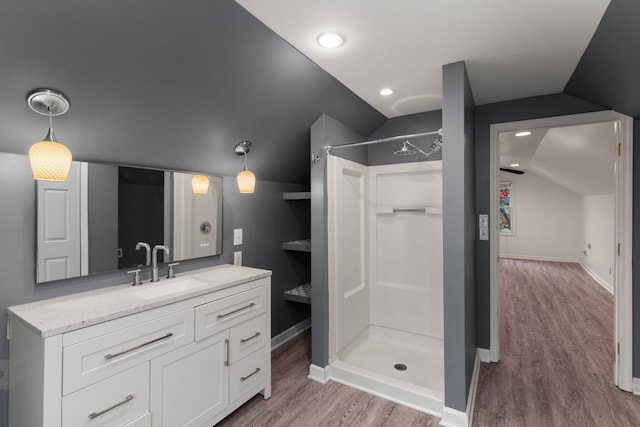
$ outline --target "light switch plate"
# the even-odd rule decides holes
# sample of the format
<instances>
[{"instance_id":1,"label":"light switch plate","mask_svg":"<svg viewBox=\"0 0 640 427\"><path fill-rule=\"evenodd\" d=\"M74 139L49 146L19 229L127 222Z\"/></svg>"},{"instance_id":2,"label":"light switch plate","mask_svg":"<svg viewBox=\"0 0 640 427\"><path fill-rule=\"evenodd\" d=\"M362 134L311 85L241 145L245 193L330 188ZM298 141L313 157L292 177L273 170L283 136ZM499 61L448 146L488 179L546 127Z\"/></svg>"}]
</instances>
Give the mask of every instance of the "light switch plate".
<instances>
[{"instance_id":1,"label":"light switch plate","mask_svg":"<svg viewBox=\"0 0 640 427\"><path fill-rule=\"evenodd\" d=\"M479 226L482 227L487 227L489 226L488 219L488 214L479 214Z\"/></svg>"},{"instance_id":2,"label":"light switch plate","mask_svg":"<svg viewBox=\"0 0 640 427\"><path fill-rule=\"evenodd\" d=\"M242 251L235 251L234 254L234 265L242 266Z\"/></svg>"},{"instance_id":3,"label":"light switch plate","mask_svg":"<svg viewBox=\"0 0 640 427\"><path fill-rule=\"evenodd\" d=\"M489 240L489 234L488 227L479 227L479 240Z\"/></svg>"},{"instance_id":4,"label":"light switch plate","mask_svg":"<svg viewBox=\"0 0 640 427\"><path fill-rule=\"evenodd\" d=\"M234 245L242 245L243 243L243 229L234 229Z\"/></svg>"}]
</instances>

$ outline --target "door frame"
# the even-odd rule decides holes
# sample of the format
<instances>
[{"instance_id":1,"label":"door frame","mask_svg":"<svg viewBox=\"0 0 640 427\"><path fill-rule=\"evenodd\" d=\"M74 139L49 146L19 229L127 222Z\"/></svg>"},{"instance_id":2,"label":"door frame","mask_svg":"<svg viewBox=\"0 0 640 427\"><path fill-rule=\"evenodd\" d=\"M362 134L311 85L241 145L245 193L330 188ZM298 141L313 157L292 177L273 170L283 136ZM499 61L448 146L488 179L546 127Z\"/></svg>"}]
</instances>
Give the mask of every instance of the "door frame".
<instances>
[{"instance_id":1,"label":"door frame","mask_svg":"<svg viewBox=\"0 0 640 427\"><path fill-rule=\"evenodd\" d=\"M615 254L614 273L614 383L620 388L626 391L632 391L632 347L633 343L632 330L633 315L632 308L632 273L633 165L633 118L610 110L605 111L496 124L490 125L490 344L489 355L491 363L499 361L500 355L499 339L500 335L499 313L500 313L499 301L500 283L498 264L499 256L498 203L499 163L500 159L498 133L526 129L546 127L560 127L602 122L613 122L617 141L620 146L620 155L617 159L615 171L615 239L622 249L620 255Z\"/></svg>"}]
</instances>

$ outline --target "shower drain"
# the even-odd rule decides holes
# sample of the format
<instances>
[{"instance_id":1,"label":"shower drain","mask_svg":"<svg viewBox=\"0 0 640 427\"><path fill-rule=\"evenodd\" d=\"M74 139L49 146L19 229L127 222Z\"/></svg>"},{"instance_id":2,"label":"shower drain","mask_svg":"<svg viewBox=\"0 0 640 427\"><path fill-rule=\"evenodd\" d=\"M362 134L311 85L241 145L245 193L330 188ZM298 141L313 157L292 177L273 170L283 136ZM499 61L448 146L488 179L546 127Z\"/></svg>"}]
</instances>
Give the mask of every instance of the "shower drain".
<instances>
[{"instance_id":1,"label":"shower drain","mask_svg":"<svg viewBox=\"0 0 640 427\"><path fill-rule=\"evenodd\" d=\"M398 363L394 365L394 367L396 370L403 371L407 370L407 366L406 365L401 363Z\"/></svg>"}]
</instances>

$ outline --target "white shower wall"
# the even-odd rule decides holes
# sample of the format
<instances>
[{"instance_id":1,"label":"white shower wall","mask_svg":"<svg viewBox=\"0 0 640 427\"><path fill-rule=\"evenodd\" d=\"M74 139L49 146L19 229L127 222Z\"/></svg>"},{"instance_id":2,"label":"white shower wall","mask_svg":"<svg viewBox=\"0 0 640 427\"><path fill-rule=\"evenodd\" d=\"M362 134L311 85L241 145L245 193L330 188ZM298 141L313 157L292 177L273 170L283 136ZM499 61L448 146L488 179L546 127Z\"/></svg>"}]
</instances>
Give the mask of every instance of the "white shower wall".
<instances>
[{"instance_id":1,"label":"white shower wall","mask_svg":"<svg viewBox=\"0 0 640 427\"><path fill-rule=\"evenodd\" d=\"M369 167L330 155L328 163L329 250L330 306L330 359L337 360L340 352L371 325L420 335L441 340L443 336L442 184L441 161L433 161ZM394 209L408 211L394 213Z\"/></svg>"},{"instance_id":2,"label":"white shower wall","mask_svg":"<svg viewBox=\"0 0 640 427\"><path fill-rule=\"evenodd\" d=\"M443 338L443 293L442 184L441 161L423 162L369 167L369 269L371 324L441 339ZM394 209L407 211L393 213Z\"/></svg>"}]
</instances>

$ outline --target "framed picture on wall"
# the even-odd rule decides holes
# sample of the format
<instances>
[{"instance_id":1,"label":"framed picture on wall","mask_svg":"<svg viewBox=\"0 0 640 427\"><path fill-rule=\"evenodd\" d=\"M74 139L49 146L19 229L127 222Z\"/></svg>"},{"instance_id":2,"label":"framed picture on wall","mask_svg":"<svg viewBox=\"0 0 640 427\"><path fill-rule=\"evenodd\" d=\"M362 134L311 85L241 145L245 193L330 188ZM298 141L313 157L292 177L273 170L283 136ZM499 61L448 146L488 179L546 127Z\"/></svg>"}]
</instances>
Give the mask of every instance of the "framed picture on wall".
<instances>
[{"instance_id":1,"label":"framed picture on wall","mask_svg":"<svg viewBox=\"0 0 640 427\"><path fill-rule=\"evenodd\" d=\"M514 189L513 182L507 181L499 183L499 229L501 235L515 235L514 212Z\"/></svg>"}]
</instances>

